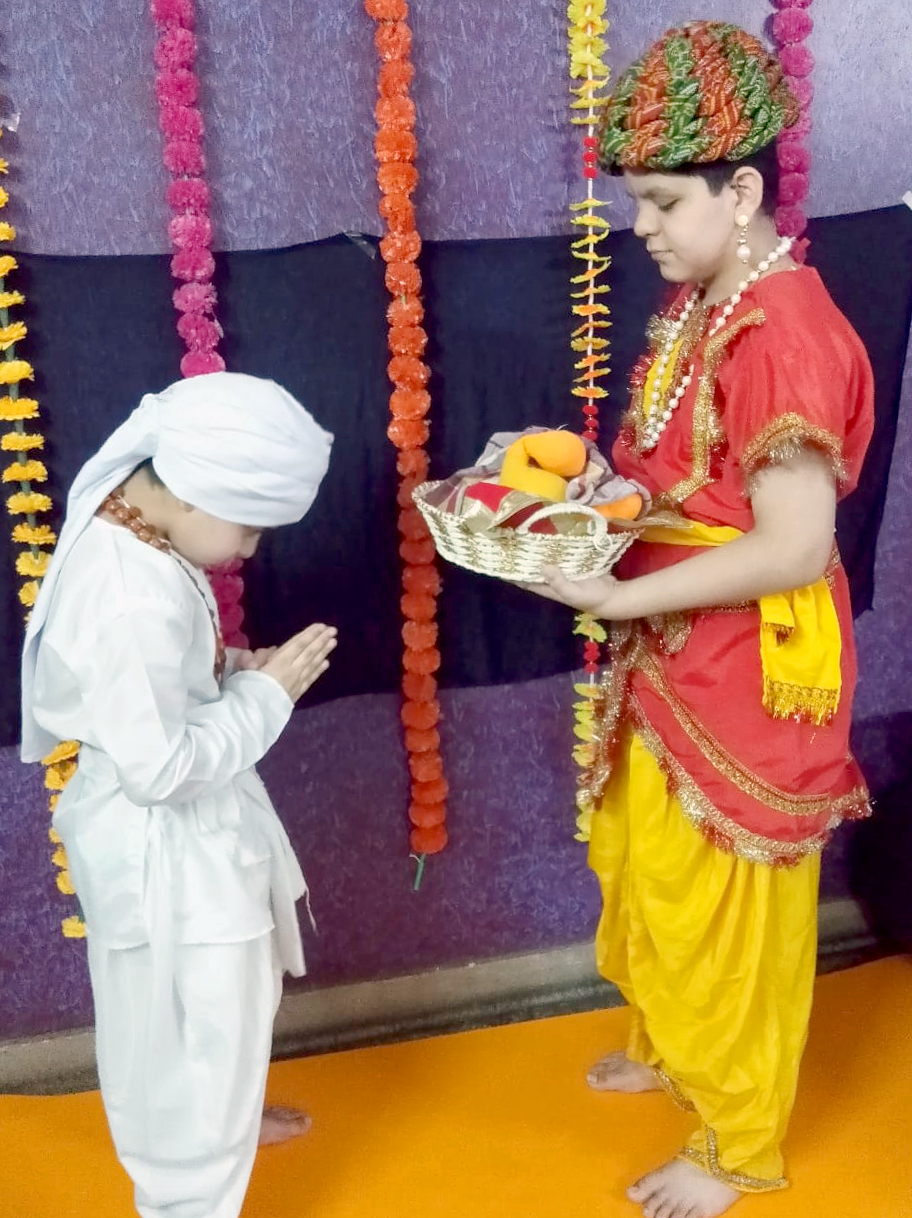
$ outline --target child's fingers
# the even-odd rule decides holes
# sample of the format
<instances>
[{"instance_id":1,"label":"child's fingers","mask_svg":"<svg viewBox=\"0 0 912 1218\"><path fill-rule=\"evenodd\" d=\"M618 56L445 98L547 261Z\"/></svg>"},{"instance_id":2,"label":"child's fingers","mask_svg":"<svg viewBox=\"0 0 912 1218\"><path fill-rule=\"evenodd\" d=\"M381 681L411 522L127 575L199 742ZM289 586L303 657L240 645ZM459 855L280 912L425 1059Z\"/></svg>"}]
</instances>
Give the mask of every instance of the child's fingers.
<instances>
[{"instance_id":1,"label":"child's fingers","mask_svg":"<svg viewBox=\"0 0 912 1218\"><path fill-rule=\"evenodd\" d=\"M313 623L304 630L295 635L289 641L296 644L300 647L305 647L327 637L336 635L336 627L321 623Z\"/></svg>"},{"instance_id":2,"label":"child's fingers","mask_svg":"<svg viewBox=\"0 0 912 1218\"><path fill-rule=\"evenodd\" d=\"M327 669L329 665L328 656L337 645L336 630L330 627L320 627L319 631L309 629L292 640L299 648L290 660L290 670L291 694L296 701Z\"/></svg>"},{"instance_id":3,"label":"child's fingers","mask_svg":"<svg viewBox=\"0 0 912 1218\"><path fill-rule=\"evenodd\" d=\"M558 599L557 595L548 582L535 582L535 583L511 580L507 580L511 585L522 590L529 592L544 598L553 600Z\"/></svg>"},{"instance_id":4,"label":"child's fingers","mask_svg":"<svg viewBox=\"0 0 912 1218\"><path fill-rule=\"evenodd\" d=\"M279 682L293 701L297 700L301 695L328 667L328 656L336 645L336 629L317 622L294 636L276 650L263 665L261 671Z\"/></svg>"},{"instance_id":5,"label":"child's fingers","mask_svg":"<svg viewBox=\"0 0 912 1218\"><path fill-rule=\"evenodd\" d=\"M323 634L306 642L293 657L292 662L299 668L315 662L323 658L336 646L337 638L334 630L328 630Z\"/></svg>"},{"instance_id":6,"label":"child's fingers","mask_svg":"<svg viewBox=\"0 0 912 1218\"><path fill-rule=\"evenodd\" d=\"M310 668L309 667L300 674L300 688L297 696L299 697L308 689L328 670L329 664L329 659L324 659Z\"/></svg>"},{"instance_id":7,"label":"child's fingers","mask_svg":"<svg viewBox=\"0 0 912 1218\"><path fill-rule=\"evenodd\" d=\"M277 649L276 655L294 660L307 652L309 648L319 647L329 639L334 639L336 635L335 628L319 623L315 623L304 630L293 636Z\"/></svg>"},{"instance_id":8,"label":"child's fingers","mask_svg":"<svg viewBox=\"0 0 912 1218\"><path fill-rule=\"evenodd\" d=\"M305 687L309 684L328 667L331 649L308 658L305 662L296 664L293 669L294 679L305 683Z\"/></svg>"},{"instance_id":9,"label":"child's fingers","mask_svg":"<svg viewBox=\"0 0 912 1218\"><path fill-rule=\"evenodd\" d=\"M544 567L542 573L546 586L562 600L579 594L579 586L565 577L558 567Z\"/></svg>"},{"instance_id":10,"label":"child's fingers","mask_svg":"<svg viewBox=\"0 0 912 1218\"><path fill-rule=\"evenodd\" d=\"M547 583L538 583L534 584L524 585L524 589L542 598L554 601L562 601L558 594Z\"/></svg>"},{"instance_id":11,"label":"child's fingers","mask_svg":"<svg viewBox=\"0 0 912 1218\"><path fill-rule=\"evenodd\" d=\"M294 690L293 696L296 700L319 679L329 666L329 661L325 654L312 659L302 667L295 670L294 677Z\"/></svg>"}]
</instances>

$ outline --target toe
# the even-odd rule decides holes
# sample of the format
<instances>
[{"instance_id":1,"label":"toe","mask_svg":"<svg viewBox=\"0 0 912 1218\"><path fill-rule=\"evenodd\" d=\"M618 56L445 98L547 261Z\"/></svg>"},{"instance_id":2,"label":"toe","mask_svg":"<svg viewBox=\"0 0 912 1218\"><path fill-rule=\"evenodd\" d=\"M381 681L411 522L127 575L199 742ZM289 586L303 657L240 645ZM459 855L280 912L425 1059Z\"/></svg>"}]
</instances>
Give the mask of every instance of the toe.
<instances>
[{"instance_id":1,"label":"toe","mask_svg":"<svg viewBox=\"0 0 912 1218\"><path fill-rule=\"evenodd\" d=\"M595 1089L606 1088L613 1074L617 1073L618 1061L618 1053L611 1053L595 1062L588 1070L586 1076L587 1083Z\"/></svg>"},{"instance_id":2,"label":"toe","mask_svg":"<svg viewBox=\"0 0 912 1218\"><path fill-rule=\"evenodd\" d=\"M637 1203L643 1203L649 1196L651 1191L647 1186L648 1176L638 1180L625 1191L628 1199Z\"/></svg>"},{"instance_id":3,"label":"toe","mask_svg":"<svg viewBox=\"0 0 912 1218\"><path fill-rule=\"evenodd\" d=\"M265 1106L261 1120L258 1141L260 1146L277 1145L304 1135L311 1129L312 1121L308 1114L297 1109L285 1106Z\"/></svg>"},{"instance_id":4,"label":"toe","mask_svg":"<svg viewBox=\"0 0 912 1218\"><path fill-rule=\"evenodd\" d=\"M656 1218L659 1210L668 1198L660 1180L656 1179L655 1173L651 1173L636 1182L628 1192L628 1197L635 1202L640 1205L645 1218Z\"/></svg>"},{"instance_id":5,"label":"toe","mask_svg":"<svg viewBox=\"0 0 912 1218\"><path fill-rule=\"evenodd\" d=\"M309 1120L308 1114L303 1111L290 1106L282 1105L269 1105L264 1108L264 1115L281 1122L288 1123L297 1123L301 1121Z\"/></svg>"}]
</instances>

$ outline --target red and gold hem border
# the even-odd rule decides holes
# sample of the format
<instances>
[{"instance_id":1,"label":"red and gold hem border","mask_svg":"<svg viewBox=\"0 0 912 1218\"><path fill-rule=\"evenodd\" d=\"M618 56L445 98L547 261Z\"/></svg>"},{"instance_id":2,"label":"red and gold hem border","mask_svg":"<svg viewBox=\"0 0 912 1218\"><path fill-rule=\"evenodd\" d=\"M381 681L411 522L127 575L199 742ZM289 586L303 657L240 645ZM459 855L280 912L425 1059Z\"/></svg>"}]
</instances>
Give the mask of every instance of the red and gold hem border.
<instances>
[{"instance_id":1,"label":"red and gold hem border","mask_svg":"<svg viewBox=\"0 0 912 1218\"><path fill-rule=\"evenodd\" d=\"M666 747L641 710L632 701L631 710L636 732L655 759L666 778L670 792L677 800L686 818L709 843L726 853L733 854L750 862L776 867L795 866L805 858L821 851L828 841L833 830L844 818L837 813L832 816L822 831L799 842L780 841L751 832L715 807Z\"/></svg>"},{"instance_id":2,"label":"red and gold hem border","mask_svg":"<svg viewBox=\"0 0 912 1218\"><path fill-rule=\"evenodd\" d=\"M593 811L607 785L624 722L630 723L665 774L669 789L677 799L685 816L704 838L719 849L757 863L772 866L793 866L826 846L834 828L844 820L862 819L872 814L868 793L863 785L839 797L793 797L745 773L718 744L705 760L747 795L775 811L797 817L817 817L817 828L798 841L782 841L748 829L723 812L709 799L663 741L629 685L633 672L641 672L653 685L678 722L703 754L712 738L694 740L697 724L680 724L681 711L658 666L645 645L641 633L621 627L613 632L613 661L591 703L594 722L588 746L590 762L580 781L577 798L579 839L586 841Z\"/></svg>"}]
</instances>

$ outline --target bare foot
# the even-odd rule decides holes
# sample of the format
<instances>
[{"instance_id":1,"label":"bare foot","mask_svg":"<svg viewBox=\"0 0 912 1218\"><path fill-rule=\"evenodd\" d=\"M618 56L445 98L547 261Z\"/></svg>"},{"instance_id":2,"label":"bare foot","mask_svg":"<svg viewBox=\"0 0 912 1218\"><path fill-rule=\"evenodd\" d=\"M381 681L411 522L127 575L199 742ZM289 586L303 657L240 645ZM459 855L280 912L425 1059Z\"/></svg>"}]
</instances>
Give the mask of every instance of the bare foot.
<instances>
[{"instance_id":1,"label":"bare foot","mask_svg":"<svg viewBox=\"0 0 912 1218\"><path fill-rule=\"evenodd\" d=\"M697 1166L683 1160L674 1160L639 1180L627 1190L627 1197L639 1205L645 1218L715 1218L728 1210L740 1197L740 1193L707 1173Z\"/></svg>"},{"instance_id":2,"label":"bare foot","mask_svg":"<svg viewBox=\"0 0 912 1218\"><path fill-rule=\"evenodd\" d=\"M311 1126L312 1121L309 1115L299 1110L284 1106L266 1106L263 1111L261 1122L258 1145L262 1146L279 1144L305 1134Z\"/></svg>"},{"instance_id":3,"label":"bare foot","mask_svg":"<svg viewBox=\"0 0 912 1218\"><path fill-rule=\"evenodd\" d=\"M661 1085L654 1071L651 1067L630 1060L622 1050L609 1054L595 1063L587 1073L586 1080L590 1088L599 1091L612 1091L632 1093L661 1090Z\"/></svg>"}]
</instances>

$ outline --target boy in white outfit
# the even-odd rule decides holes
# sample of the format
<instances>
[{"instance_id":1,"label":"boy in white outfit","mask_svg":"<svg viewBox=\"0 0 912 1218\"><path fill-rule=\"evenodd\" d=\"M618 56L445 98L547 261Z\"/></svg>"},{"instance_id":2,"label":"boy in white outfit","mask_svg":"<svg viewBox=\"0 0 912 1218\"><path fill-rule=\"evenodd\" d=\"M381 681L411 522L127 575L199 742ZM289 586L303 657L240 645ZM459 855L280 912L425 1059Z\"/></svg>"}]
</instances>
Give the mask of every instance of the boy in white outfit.
<instances>
[{"instance_id":1,"label":"boy in white outfit","mask_svg":"<svg viewBox=\"0 0 912 1218\"><path fill-rule=\"evenodd\" d=\"M117 1153L133 1181L141 1218L237 1218L257 1147L274 1017L283 971L303 975L304 962L294 902L306 891L298 863L254 765L279 737L299 696L326 670L336 631L314 624L277 649L225 653L206 567L254 554L261 530L299 521L310 508L326 470L332 439L294 398L270 380L218 372L179 382L157 395L149 395L78 474L68 498L66 522L28 626L23 656L22 760L35 761L64 739L80 741L79 768L61 795L54 817L84 915L96 1018L97 1059L103 1099Z\"/></svg>"}]
</instances>

